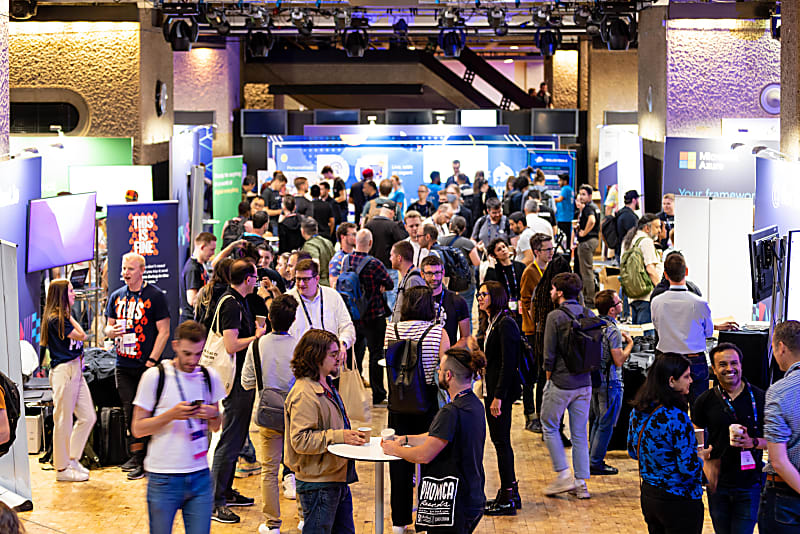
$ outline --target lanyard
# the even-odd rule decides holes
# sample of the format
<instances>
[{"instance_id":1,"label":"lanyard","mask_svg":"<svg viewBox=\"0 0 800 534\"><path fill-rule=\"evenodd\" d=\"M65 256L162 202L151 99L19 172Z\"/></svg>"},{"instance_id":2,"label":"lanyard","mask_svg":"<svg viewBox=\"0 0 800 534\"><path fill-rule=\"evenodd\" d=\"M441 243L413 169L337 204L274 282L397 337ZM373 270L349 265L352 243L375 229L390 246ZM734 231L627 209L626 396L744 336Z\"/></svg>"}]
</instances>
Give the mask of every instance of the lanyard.
<instances>
[{"instance_id":1,"label":"lanyard","mask_svg":"<svg viewBox=\"0 0 800 534\"><path fill-rule=\"evenodd\" d=\"M484 339L484 351L486 348L486 344L493 328L497 321L503 317L506 311L504 310L500 312L489 322Z\"/></svg>"},{"instance_id":2,"label":"lanyard","mask_svg":"<svg viewBox=\"0 0 800 534\"><path fill-rule=\"evenodd\" d=\"M318 288L320 300L320 311L321 329L325 331L324 317L324 313L323 292L321 287ZM308 310L306 306L304 298L300 294L298 289L298 295L300 299L303 309L308 321L309 328L313 328L312 320Z\"/></svg>"},{"instance_id":3,"label":"lanyard","mask_svg":"<svg viewBox=\"0 0 800 534\"><path fill-rule=\"evenodd\" d=\"M182 401L187 402L186 396L182 387L181 382L179 378L179 372L177 368L176 369L173 363L173 368L175 375L175 377L179 392ZM191 419L186 419L187 423L191 432L192 429L192 424Z\"/></svg>"},{"instance_id":4,"label":"lanyard","mask_svg":"<svg viewBox=\"0 0 800 534\"><path fill-rule=\"evenodd\" d=\"M438 304L436 316L437 322L439 322L443 308L443 300L445 292L445 288L442 288L442 290Z\"/></svg>"},{"instance_id":5,"label":"lanyard","mask_svg":"<svg viewBox=\"0 0 800 534\"><path fill-rule=\"evenodd\" d=\"M534 259L533 265L534 264L541 277L543 276L543 273L541 269L538 265Z\"/></svg>"},{"instance_id":6,"label":"lanyard","mask_svg":"<svg viewBox=\"0 0 800 534\"><path fill-rule=\"evenodd\" d=\"M736 421L738 421L738 417L734 408L731 400L727 393L721 387L717 386L717 390L721 395L723 402L724 402ZM753 413L754 427L754 432L757 432L758 426L757 408L755 399L751 389L747 383L745 386L750 396Z\"/></svg>"},{"instance_id":7,"label":"lanyard","mask_svg":"<svg viewBox=\"0 0 800 534\"><path fill-rule=\"evenodd\" d=\"M510 282L504 265L498 264L498 268L502 274L505 282L506 287L508 291L508 295L510 299L515 298L517 295L516 289L517 289L516 281L514 272L513 261L508 267L511 271L511 277Z\"/></svg>"}]
</instances>

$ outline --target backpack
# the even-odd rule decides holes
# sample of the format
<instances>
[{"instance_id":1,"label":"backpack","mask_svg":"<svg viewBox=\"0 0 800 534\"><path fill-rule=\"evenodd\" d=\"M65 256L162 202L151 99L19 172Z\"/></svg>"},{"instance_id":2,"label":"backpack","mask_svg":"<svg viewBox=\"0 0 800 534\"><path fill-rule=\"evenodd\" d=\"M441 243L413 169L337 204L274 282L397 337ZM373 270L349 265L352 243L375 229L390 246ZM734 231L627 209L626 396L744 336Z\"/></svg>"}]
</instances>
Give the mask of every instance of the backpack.
<instances>
[{"instance_id":1,"label":"backpack","mask_svg":"<svg viewBox=\"0 0 800 534\"><path fill-rule=\"evenodd\" d=\"M360 274L372 257L368 255L355 270L350 270L350 255L346 255L342 266L341 273L336 282L336 289L342 297L351 317L355 321L365 317L368 306L368 299L366 295L362 290L360 282Z\"/></svg>"},{"instance_id":2,"label":"backpack","mask_svg":"<svg viewBox=\"0 0 800 534\"><path fill-rule=\"evenodd\" d=\"M601 231L602 237L609 249L615 249L620 243L620 239L617 230L617 219L616 215L610 215L603 218L601 225Z\"/></svg>"},{"instance_id":3,"label":"backpack","mask_svg":"<svg viewBox=\"0 0 800 534\"><path fill-rule=\"evenodd\" d=\"M0 371L0 386L4 394L6 409L10 432L8 441L0 445L0 456L5 455L11 448L16 438L17 424L21 414L20 392L16 384L4 373Z\"/></svg>"},{"instance_id":4,"label":"backpack","mask_svg":"<svg viewBox=\"0 0 800 534\"><path fill-rule=\"evenodd\" d=\"M224 229L222 235L222 247L225 248L242 237L244 233L244 226L243 221L240 217L236 217L229 220Z\"/></svg>"},{"instance_id":5,"label":"backpack","mask_svg":"<svg viewBox=\"0 0 800 534\"><path fill-rule=\"evenodd\" d=\"M478 237L484 226L490 222L490 216L487 214L481 217L475 224L474 228L477 228L477 232L474 232ZM506 240L511 234L510 227L508 218L504 215L503 215L500 222L502 226L502 230L505 234Z\"/></svg>"},{"instance_id":6,"label":"backpack","mask_svg":"<svg viewBox=\"0 0 800 534\"><path fill-rule=\"evenodd\" d=\"M517 211L521 211L521 205L523 194L521 191L515 190L508 194L507 194L503 200L503 214L507 216Z\"/></svg>"},{"instance_id":7,"label":"backpack","mask_svg":"<svg viewBox=\"0 0 800 534\"><path fill-rule=\"evenodd\" d=\"M646 270L643 254L639 245L644 237L640 237L622 256L620 263L620 275L619 277L622 289L629 298L637 298L646 296L655 288L649 275Z\"/></svg>"},{"instance_id":8,"label":"backpack","mask_svg":"<svg viewBox=\"0 0 800 534\"><path fill-rule=\"evenodd\" d=\"M448 245L435 244L433 248L438 252L444 264L445 272L445 276L449 278L448 285L448 289L455 292L459 292L468 289L471 285L473 272L468 258L460 248L452 246L459 236L455 235Z\"/></svg>"},{"instance_id":9,"label":"backpack","mask_svg":"<svg viewBox=\"0 0 800 534\"><path fill-rule=\"evenodd\" d=\"M432 323L417 341L400 338L397 322L393 324L397 341L388 346L385 355L386 367L388 372L389 394L388 408L390 412L413 415L418 415L426 413L431 409L430 394L431 388L426 382L422 360L423 340L437 323Z\"/></svg>"},{"instance_id":10,"label":"backpack","mask_svg":"<svg viewBox=\"0 0 800 534\"><path fill-rule=\"evenodd\" d=\"M581 374L598 370L601 366L602 356L603 333L607 324L601 317L590 317L585 315L586 310L579 316L575 315L562 305L558 309L566 314L571 321L567 332L564 359L568 371L572 374Z\"/></svg>"}]
</instances>

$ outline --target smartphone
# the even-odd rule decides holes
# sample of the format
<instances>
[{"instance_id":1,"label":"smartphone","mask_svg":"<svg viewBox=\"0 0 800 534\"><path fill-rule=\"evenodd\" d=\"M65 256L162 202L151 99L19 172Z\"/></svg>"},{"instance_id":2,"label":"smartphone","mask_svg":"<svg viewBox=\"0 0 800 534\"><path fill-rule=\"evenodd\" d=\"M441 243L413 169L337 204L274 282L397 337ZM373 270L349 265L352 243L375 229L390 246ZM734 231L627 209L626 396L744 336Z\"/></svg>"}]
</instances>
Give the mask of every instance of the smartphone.
<instances>
[{"instance_id":1,"label":"smartphone","mask_svg":"<svg viewBox=\"0 0 800 534\"><path fill-rule=\"evenodd\" d=\"M191 405L194 406L198 407L202 405L203 404L203 400L196 400L192 401Z\"/></svg>"}]
</instances>

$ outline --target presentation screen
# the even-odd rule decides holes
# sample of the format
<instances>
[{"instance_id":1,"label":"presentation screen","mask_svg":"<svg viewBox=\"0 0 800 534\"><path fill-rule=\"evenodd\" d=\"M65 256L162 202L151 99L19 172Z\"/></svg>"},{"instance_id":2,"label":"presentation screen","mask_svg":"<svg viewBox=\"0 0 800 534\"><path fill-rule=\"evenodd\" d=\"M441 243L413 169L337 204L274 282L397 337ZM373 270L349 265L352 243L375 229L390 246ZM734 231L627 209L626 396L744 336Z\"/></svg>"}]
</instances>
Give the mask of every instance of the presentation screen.
<instances>
[{"instance_id":1,"label":"presentation screen","mask_svg":"<svg viewBox=\"0 0 800 534\"><path fill-rule=\"evenodd\" d=\"M788 253L786 289L785 316L785 320L800 320L800 289L793 291L796 288L800 288L800 269L800 230L793 230L788 232Z\"/></svg>"},{"instance_id":2,"label":"presentation screen","mask_svg":"<svg viewBox=\"0 0 800 534\"><path fill-rule=\"evenodd\" d=\"M127 191L132 190L137 192L139 202L152 202L153 198L152 170L150 166L139 166L128 165L124 166L73 166L69 168L69 191L74 194L93 192L97 192L97 205L103 209L97 214L98 218L104 217L106 213L106 207L110 204L118 204L125 203Z\"/></svg>"},{"instance_id":3,"label":"presentation screen","mask_svg":"<svg viewBox=\"0 0 800 534\"><path fill-rule=\"evenodd\" d=\"M27 272L31 273L54 267L67 265L93 259L94 255L96 193L69 195L34 200L30 201L28 213L28 231Z\"/></svg>"}]
</instances>

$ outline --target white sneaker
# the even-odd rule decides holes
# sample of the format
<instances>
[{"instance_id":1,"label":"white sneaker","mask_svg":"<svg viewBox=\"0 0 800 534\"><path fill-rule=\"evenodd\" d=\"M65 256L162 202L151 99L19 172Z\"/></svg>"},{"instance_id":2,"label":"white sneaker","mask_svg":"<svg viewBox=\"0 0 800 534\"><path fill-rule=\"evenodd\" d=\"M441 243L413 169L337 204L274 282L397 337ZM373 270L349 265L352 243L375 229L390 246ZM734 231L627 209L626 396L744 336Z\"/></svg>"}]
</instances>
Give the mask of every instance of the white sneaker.
<instances>
[{"instance_id":1,"label":"white sneaker","mask_svg":"<svg viewBox=\"0 0 800 534\"><path fill-rule=\"evenodd\" d=\"M568 468L560 472L559 471L557 478L549 485L544 489L544 495L550 496L569 491L575 489L575 482Z\"/></svg>"},{"instance_id":2,"label":"white sneaker","mask_svg":"<svg viewBox=\"0 0 800 534\"><path fill-rule=\"evenodd\" d=\"M294 474L288 474L284 479L282 483L284 489L283 493L285 498L293 500L297 499L296 498L296 480Z\"/></svg>"},{"instance_id":3,"label":"white sneaker","mask_svg":"<svg viewBox=\"0 0 800 534\"><path fill-rule=\"evenodd\" d=\"M406 532L407 526L393 526L392 529L393 534L403 534Z\"/></svg>"},{"instance_id":4,"label":"white sneaker","mask_svg":"<svg viewBox=\"0 0 800 534\"><path fill-rule=\"evenodd\" d=\"M568 492L575 496L579 499L590 499L591 496L587 488L586 481L582 479L574 479L574 488Z\"/></svg>"},{"instance_id":5,"label":"white sneaker","mask_svg":"<svg viewBox=\"0 0 800 534\"><path fill-rule=\"evenodd\" d=\"M90 478L87 474L81 473L71 467L67 467L65 470L57 472L56 477L56 481L75 482L79 482L86 481Z\"/></svg>"},{"instance_id":6,"label":"white sneaker","mask_svg":"<svg viewBox=\"0 0 800 534\"><path fill-rule=\"evenodd\" d=\"M70 466L75 470L84 474L89 475L90 471L85 467L77 460L75 459L71 459L70 462Z\"/></svg>"},{"instance_id":7,"label":"white sneaker","mask_svg":"<svg viewBox=\"0 0 800 534\"><path fill-rule=\"evenodd\" d=\"M280 532L279 528L275 527L276 528L270 528L266 526L267 525L262 523L261 525L260 523L258 530L259 534L280 534Z\"/></svg>"},{"instance_id":8,"label":"white sneaker","mask_svg":"<svg viewBox=\"0 0 800 534\"><path fill-rule=\"evenodd\" d=\"M297 529L302 533L304 525L304 521L302 520L298 522Z\"/></svg>"}]
</instances>

